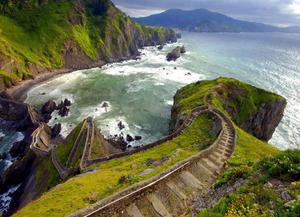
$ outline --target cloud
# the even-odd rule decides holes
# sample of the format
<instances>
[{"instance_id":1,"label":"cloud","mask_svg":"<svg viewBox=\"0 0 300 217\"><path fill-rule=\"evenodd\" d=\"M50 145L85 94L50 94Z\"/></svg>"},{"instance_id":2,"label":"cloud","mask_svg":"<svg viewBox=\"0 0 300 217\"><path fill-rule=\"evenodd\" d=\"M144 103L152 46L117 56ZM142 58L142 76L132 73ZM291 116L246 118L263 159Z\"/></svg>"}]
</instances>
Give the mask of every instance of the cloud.
<instances>
[{"instance_id":1,"label":"cloud","mask_svg":"<svg viewBox=\"0 0 300 217\"><path fill-rule=\"evenodd\" d=\"M270 24L281 25L300 25L300 0L220 0L216 1L208 0L113 0L113 2L131 16L145 16L165 10L173 8L190 9L204 8L231 16L235 18Z\"/></svg>"},{"instance_id":2,"label":"cloud","mask_svg":"<svg viewBox=\"0 0 300 217\"><path fill-rule=\"evenodd\" d=\"M128 15L132 17L139 17L148 16L154 14L160 13L164 11L163 9L159 9L143 8L132 8L125 6L120 5L116 5L117 7L123 11Z\"/></svg>"},{"instance_id":3,"label":"cloud","mask_svg":"<svg viewBox=\"0 0 300 217\"><path fill-rule=\"evenodd\" d=\"M287 10L286 8L287 13L291 13L295 15L299 18L300 16L300 1L295 1L293 2L287 6Z\"/></svg>"}]
</instances>

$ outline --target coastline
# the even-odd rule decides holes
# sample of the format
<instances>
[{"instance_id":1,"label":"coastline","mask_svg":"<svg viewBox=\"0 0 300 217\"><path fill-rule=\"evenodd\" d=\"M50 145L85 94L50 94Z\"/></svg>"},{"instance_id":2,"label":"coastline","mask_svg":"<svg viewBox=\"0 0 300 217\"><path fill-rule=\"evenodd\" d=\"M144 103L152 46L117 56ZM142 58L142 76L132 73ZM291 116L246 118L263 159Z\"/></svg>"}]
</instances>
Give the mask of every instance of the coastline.
<instances>
[{"instance_id":1,"label":"coastline","mask_svg":"<svg viewBox=\"0 0 300 217\"><path fill-rule=\"evenodd\" d=\"M23 80L16 85L6 89L6 91L13 99L17 101L24 102L26 99L28 91L35 87L35 86L52 78L58 75L61 75L74 72L74 71L91 69L104 66L111 63L118 63L124 61L132 60L136 59L137 60L140 56L140 52L139 55L136 55L125 58L121 58L114 61L110 61L103 63L99 64L93 64L88 67L76 68L69 68L71 69L63 68L50 70L43 73L38 74L34 79Z\"/></svg>"},{"instance_id":2,"label":"coastline","mask_svg":"<svg viewBox=\"0 0 300 217\"><path fill-rule=\"evenodd\" d=\"M54 76L63 74L70 73L75 70L71 69L58 69L56 70L48 71L44 73L38 74L34 79L24 80L18 83L17 85L7 89L7 92L14 100L24 102L27 96L27 92L35 86L54 77Z\"/></svg>"}]
</instances>

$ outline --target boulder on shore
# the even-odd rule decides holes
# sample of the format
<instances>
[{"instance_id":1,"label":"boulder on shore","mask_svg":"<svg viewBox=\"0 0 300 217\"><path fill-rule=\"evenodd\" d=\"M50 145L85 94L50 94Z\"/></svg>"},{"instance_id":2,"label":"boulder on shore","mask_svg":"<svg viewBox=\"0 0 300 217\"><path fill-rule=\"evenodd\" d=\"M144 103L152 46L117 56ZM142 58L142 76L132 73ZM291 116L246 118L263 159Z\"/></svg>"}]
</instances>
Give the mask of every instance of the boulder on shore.
<instances>
[{"instance_id":1,"label":"boulder on shore","mask_svg":"<svg viewBox=\"0 0 300 217\"><path fill-rule=\"evenodd\" d=\"M118 124L119 130L121 130L125 128L125 126L122 122L121 120Z\"/></svg>"},{"instance_id":2,"label":"boulder on shore","mask_svg":"<svg viewBox=\"0 0 300 217\"><path fill-rule=\"evenodd\" d=\"M167 61L176 61L180 56L181 52L181 48L179 46L177 47L171 52L167 54Z\"/></svg>"},{"instance_id":3,"label":"boulder on shore","mask_svg":"<svg viewBox=\"0 0 300 217\"><path fill-rule=\"evenodd\" d=\"M46 114L51 114L57 107L56 103L52 100L48 100L43 106L41 110L41 111L43 115Z\"/></svg>"},{"instance_id":4,"label":"boulder on shore","mask_svg":"<svg viewBox=\"0 0 300 217\"><path fill-rule=\"evenodd\" d=\"M167 61L176 61L179 57L180 59L181 54L184 54L186 51L185 47L183 45L182 47L178 46L173 50L171 51L173 52L168 53L167 56Z\"/></svg>"},{"instance_id":5,"label":"boulder on shore","mask_svg":"<svg viewBox=\"0 0 300 217\"><path fill-rule=\"evenodd\" d=\"M134 139L131 135L127 134L126 138L127 142L133 142L134 140Z\"/></svg>"},{"instance_id":6,"label":"boulder on shore","mask_svg":"<svg viewBox=\"0 0 300 217\"><path fill-rule=\"evenodd\" d=\"M59 124L55 124L53 128L51 130L51 137L53 138L57 137L60 133L62 128L60 122Z\"/></svg>"},{"instance_id":7,"label":"boulder on shore","mask_svg":"<svg viewBox=\"0 0 300 217\"><path fill-rule=\"evenodd\" d=\"M182 54L186 53L186 50L184 46L183 45L180 49L180 53Z\"/></svg>"},{"instance_id":8,"label":"boulder on shore","mask_svg":"<svg viewBox=\"0 0 300 217\"><path fill-rule=\"evenodd\" d=\"M67 99L65 99L64 102L64 106L68 107L71 106L71 101Z\"/></svg>"},{"instance_id":9,"label":"boulder on shore","mask_svg":"<svg viewBox=\"0 0 300 217\"><path fill-rule=\"evenodd\" d=\"M64 106L64 107L61 108L58 113L61 117L65 117L68 116L70 110L68 109L70 108L68 108Z\"/></svg>"},{"instance_id":10,"label":"boulder on shore","mask_svg":"<svg viewBox=\"0 0 300 217\"><path fill-rule=\"evenodd\" d=\"M115 137L108 140L115 148L120 149L123 151L125 151L127 149L128 143L126 141L123 136L119 135L120 136L116 135L115 136Z\"/></svg>"},{"instance_id":11,"label":"boulder on shore","mask_svg":"<svg viewBox=\"0 0 300 217\"><path fill-rule=\"evenodd\" d=\"M160 45L156 48L158 48L158 50L162 50L164 46L162 45Z\"/></svg>"},{"instance_id":12,"label":"boulder on shore","mask_svg":"<svg viewBox=\"0 0 300 217\"><path fill-rule=\"evenodd\" d=\"M68 116L70 110L71 109L67 108L71 106L71 101L67 99L63 100L65 101L61 101L61 103L55 108L60 111L57 113L62 117Z\"/></svg>"},{"instance_id":13,"label":"boulder on shore","mask_svg":"<svg viewBox=\"0 0 300 217\"><path fill-rule=\"evenodd\" d=\"M142 138L142 136L135 136L135 138L133 138L137 141L140 141Z\"/></svg>"}]
</instances>

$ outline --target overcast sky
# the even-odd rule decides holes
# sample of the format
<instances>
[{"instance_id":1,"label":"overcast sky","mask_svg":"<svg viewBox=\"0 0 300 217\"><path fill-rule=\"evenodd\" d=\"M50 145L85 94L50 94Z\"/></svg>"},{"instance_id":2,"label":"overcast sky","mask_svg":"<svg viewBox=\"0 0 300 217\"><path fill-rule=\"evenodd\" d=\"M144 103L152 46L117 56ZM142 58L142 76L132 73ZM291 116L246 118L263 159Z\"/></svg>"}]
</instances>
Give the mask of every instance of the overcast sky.
<instances>
[{"instance_id":1,"label":"overcast sky","mask_svg":"<svg viewBox=\"0 0 300 217\"><path fill-rule=\"evenodd\" d=\"M240 19L282 26L293 25L300 25L300 0L113 0L114 3L121 9L129 15L133 17L146 16L154 13L158 13L170 8L190 9L205 8L209 10L222 13Z\"/></svg>"}]
</instances>

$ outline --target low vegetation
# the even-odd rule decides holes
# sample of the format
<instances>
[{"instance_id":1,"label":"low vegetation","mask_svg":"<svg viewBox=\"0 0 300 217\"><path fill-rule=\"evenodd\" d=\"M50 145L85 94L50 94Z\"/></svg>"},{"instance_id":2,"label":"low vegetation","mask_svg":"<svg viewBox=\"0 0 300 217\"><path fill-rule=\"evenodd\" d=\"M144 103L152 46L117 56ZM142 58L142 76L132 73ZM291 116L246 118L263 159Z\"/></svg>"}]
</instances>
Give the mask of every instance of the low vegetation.
<instances>
[{"instance_id":1,"label":"low vegetation","mask_svg":"<svg viewBox=\"0 0 300 217\"><path fill-rule=\"evenodd\" d=\"M199 116L185 132L174 140L140 153L91 166L87 170L92 172L69 180L53 189L15 214L15 216L63 216L85 207L133 184L149 178L165 170L176 163L183 160L205 148L215 140L209 133L213 123L208 116L203 114ZM296 178L289 175L298 169L296 161L298 155L286 154L281 155L279 150L245 132L236 125L237 137L237 142L235 151L228 161L228 166L224 174L217 179L216 187L232 183L239 179L252 179L245 187L227 197L223 198L216 207L201 212L199 216L247 216L269 216L274 206L279 209L279 213L292 214L297 212L297 204L288 209L283 208L283 203L274 189L264 188L265 182L273 174L281 179L288 178L290 182L288 189L291 195L298 195L299 184L290 181ZM189 85L180 90L175 98L175 110L179 113L189 113L194 107L208 103L212 104L227 113L223 106L223 99L232 102L233 109L236 102L240 106L252 107L243 114L237 114L237 120L242 120L255 111L260 104L282 98L278 95L247 85L233 79L220 78L212 81L204 81ZM242 97L238 100L227 93L238 91L242 93ZM290 160L284 162L287 155ZM283 167L286 171L278 170ZM152 162L161 162L156 165ZM261 159L265 159L262 164Z\"/></svg>"},{"instance_id":2,"label":"low vegetation","mask_svg":"<svg viewBox=\"0 0 300 217\"><path fill-rule=\"evenodd\" d=\"M165 170L176 163L187 158L195 154L204 148L213 143L215 138L211 137L209 133L212 126L212 122L206 113L198 117L191 126L182 135L171 141L154 148L129 156L92 166L89 169L97 170L82 176L73 178L58 186L50 191L15 214L14 216L63 216L71 213L79 209L87 206L94 202L106 197L131 185L140 181L145 180ZM157 161L163 158L168 158L162 164L155 166L150 162ZM148 173L143 173L146 171L151 171Z\"/></svg>"},{"instance_id":3,"label":"low vegetation","mask_svg":"<svg viewBox=\"0 0 300 217\"><path fill-rule=\"evenodd\" d=\"M61 165L65 165L68 159L70 153L77 138L78 137L84 122L83 122L79 124L78 124L74 130L68 135L64 144L59 144L56 150L57 157Z\"/></svg>"},{"instance_id":4,"label":"low vegetation","mask_svg":"<svg viewBox=\"0 0 300 217\"><path fill-rule=\"evenodd\" d=\"M247 182L235 192L226 197L223 197L213 208L204 210L198 215L199 217L222 216L230 217L257 216L282 216L293 217L300 216L300 185L299 181L300 175L300 150L289 150L273 156L266 157L249 168L251 169L247 171L247 176L245 177L240 176L239 178L246 178Z\"/></svg>"},{"instance_id":5,"label":"low vegetation","mask_svg":"<svg viewBox=\"0 0 300 217\"><path fill-rule=\"evenodd\" d=\"M248 134L242 130L236 127L237 135L237 143L236 148L234 153L228 160L228 167L222 176L219 177L215 186L219 186L226 183L233 183L240 178L249 176L252 170L252 166L259 160L267 156L272 156L281 152L278 149Z\"/></svg>"}]
</instances>

